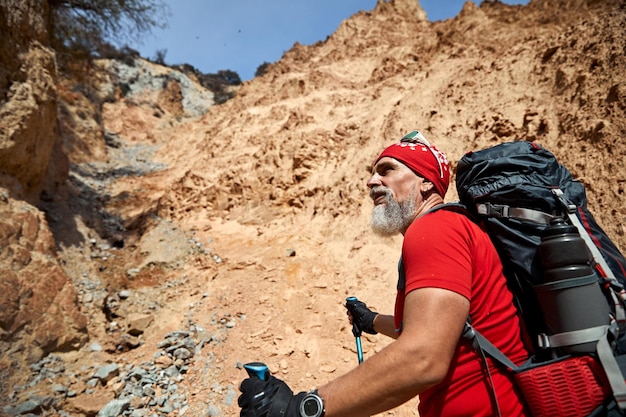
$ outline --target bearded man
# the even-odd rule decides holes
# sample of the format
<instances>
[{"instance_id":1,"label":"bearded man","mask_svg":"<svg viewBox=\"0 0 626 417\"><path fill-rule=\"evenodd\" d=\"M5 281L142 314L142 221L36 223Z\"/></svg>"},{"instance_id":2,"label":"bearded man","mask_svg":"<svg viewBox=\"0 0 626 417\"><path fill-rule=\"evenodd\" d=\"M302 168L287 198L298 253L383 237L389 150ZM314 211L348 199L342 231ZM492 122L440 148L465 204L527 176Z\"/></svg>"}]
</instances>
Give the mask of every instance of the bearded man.
<instances>
[{"instance_id":1,"label":"bearded man","mask_svg":"<svg viewBox=\"0 0 626 417\"><path fill-rule=\"evenodd\" d=\"M403 239L394 315L373 313L362 301L347 306L350 319L363 331L373 334L380 333L396 340L348 373L311 391L303 391L295 395L286 383L272 376L266 381L250 377L241 383L241 417L303 417L370 416L396 407L419 395L419 416L424 417L451 417L530 416L510 374L487 359L489 373L485 372L483 360L462 335L466 321L470 319L474 328L518 365L529 357L522 341L517 313L503 273L501 261L488 235L466 216L456 211L436 208L443 204L450 178L450 168L447 158L418 131L413 131L382 151L375 160L370 178L367 183L374 206L371 222L374 231L384 237L402 233Z\"/></svg>"}]
</instances>

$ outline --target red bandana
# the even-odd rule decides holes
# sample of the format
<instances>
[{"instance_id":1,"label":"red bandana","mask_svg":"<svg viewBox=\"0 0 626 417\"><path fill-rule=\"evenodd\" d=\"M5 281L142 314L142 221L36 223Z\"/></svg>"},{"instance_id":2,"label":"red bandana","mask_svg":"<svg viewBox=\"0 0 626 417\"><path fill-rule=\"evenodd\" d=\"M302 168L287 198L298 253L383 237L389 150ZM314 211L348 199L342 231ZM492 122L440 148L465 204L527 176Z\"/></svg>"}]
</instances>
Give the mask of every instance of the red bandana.
<instances>
[{"instance_id":1,"label":"red bandana","mask_svg":"<svg viewBox=\"0 0 626 417\"><path fill-rule=\"evenodd\" d=\"M413 131L407 135L398 142L384 149L374 162L377 163L382 157L390 157L395 159L406 165L418 175L433 183L439 194L444 197L448 188L450 179L450 168L449 163L445 154L438 150L436 146L430 144L421 133L417 131Z\"/></svg>"}]
</instances>

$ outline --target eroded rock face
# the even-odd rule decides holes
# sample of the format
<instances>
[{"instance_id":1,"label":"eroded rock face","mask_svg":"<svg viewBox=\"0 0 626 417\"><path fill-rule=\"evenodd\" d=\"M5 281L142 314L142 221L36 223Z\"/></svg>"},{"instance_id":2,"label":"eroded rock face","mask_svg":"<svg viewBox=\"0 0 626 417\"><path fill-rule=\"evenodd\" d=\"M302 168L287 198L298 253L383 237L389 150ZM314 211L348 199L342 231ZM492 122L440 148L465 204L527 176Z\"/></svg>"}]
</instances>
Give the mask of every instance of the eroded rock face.
<instances>
[{"instance_id":1,"label":"eroded rock face","mask_svg":"<svg viewBox=\"0 0 626 417\"><path fill-rule=\"evenodd\" d=\"M0 32L3 36L0 52L0 268L0 351L9 353L4 357L15 367L26 361L36 360L51 351L75 348L86 340L86 320L78 308L76 292L70 279L60 265L56 255L55 243L44 214L35 205L42 190L53 192L55 186L64 182L68 171L67 158L62 154L57 131L57 114L56 63L54 51L47 46L45 8L39 0L0 0Z\"/></svg>"},{"instance_id":2,"label":"eroded rock face","mask_svg":"<svg viewBox=\"0 0 626 417\"><path fill-rule=\"evenodd\" d=\"M74 349L86 341L86 319L79 311L76 292L71 281L59 264L55 254L55 243L42 212L27 203L10 198L5 190L0 189L0 263L3 267L3 276L0 284L0 342L13 342L20 339L27 350L27 356L34 359L52 351Z\"/></svg>"},{"instance_id":3,"label":"eroded rock face","mask_svg":"<svg viewBox=\"0 0 626 417\"><path fill-rule=\"evenodd\" d=\"M47 33L45 29L45 20L42 10L41 2L30 0L0 0L0 8L2 12L0 16L0 27L3 39L0 49L0 91L1 98L5 98L8 90L14 82L25 80L24 74L19 75L20 61L17 56L25 50L31 42L46 43Z\"/></svg>"},{"instance_id":4,"label":"eroded rock face","mask_svg":"<svg viewBox=\"0 0 626 417\"><path fill-rule=\"evenodd\" d=\"M54 52L46 46L45 18L39 1L16 1L4 0L0 5L7 20L0 21L2 34L9 34L9 39L2 43L2 83L0 87L4 97L4 102L0 109L0 173L15 178L21 187L16 191L14 183L3 181L2 185L11 187L13 193L32 199L37 196L49 171L63 175L63 166L67 167L67 163L62 156L57 154L55 160L50 158L57 139L56 131L57 121L56 64Z\"/></svg>"}]
</instances>

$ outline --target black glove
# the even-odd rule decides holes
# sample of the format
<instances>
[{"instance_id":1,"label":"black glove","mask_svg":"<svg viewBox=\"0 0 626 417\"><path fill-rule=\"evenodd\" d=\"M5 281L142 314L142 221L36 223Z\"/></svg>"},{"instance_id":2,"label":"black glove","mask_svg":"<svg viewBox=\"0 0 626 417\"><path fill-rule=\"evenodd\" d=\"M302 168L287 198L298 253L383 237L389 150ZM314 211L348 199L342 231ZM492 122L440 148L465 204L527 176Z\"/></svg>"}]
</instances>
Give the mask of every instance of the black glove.
<instances>
[{"instance_id":1,"label":"black glove","mask_svg":"<svg viewBox=\"0 0 626 417\"><path fill-rule=\"evenodd\" d=\"M352 323L357 326L360 330L370 334L377 334L373 327L373 322L378 313L372 311L368 308L364 302L357 300L351 300L346 302L346 306L348 313L352 318Z\"/></svg>"},{"instance_id":2,"label":"black glove","mask_svg":"<svg viewBox=\"0 0 626 417\"><path fill-rule=\"evenodd\" d=\"M241 408L240 417L299 417L299 405L306 393L307 392L301 392L295 395L285 382L273 376L271 376L265 381L255 377L244 379L240 386L241 394L238 399L238 404Z\"/></svg>"}]
</instances>

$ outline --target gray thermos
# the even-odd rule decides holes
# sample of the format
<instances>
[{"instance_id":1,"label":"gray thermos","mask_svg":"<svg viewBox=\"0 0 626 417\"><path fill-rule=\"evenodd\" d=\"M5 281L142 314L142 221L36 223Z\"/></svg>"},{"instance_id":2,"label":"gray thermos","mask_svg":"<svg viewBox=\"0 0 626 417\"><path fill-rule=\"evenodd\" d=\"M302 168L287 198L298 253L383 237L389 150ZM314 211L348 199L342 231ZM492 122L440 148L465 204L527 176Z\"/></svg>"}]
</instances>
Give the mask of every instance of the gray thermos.
<instances>
[{"instance_id":1,"label":"gray thermos","mask_svg":"<svg viewBox=\"0 0 626 417\"><path fill-rule=\"evenodd\" d=\"M544 273L544 283L534 287L550 335L610 324L610 308L600 286L597 275L592 267L593 258L585 242L581 237L576 227L567 223L562 218L554 218L543 232L539 249L539 254ZM564 353L594 353L597 341L579 344L573 344L559 349Z\"/></svg>"}]
</instances>

